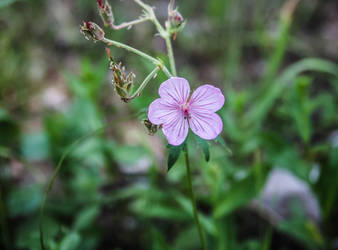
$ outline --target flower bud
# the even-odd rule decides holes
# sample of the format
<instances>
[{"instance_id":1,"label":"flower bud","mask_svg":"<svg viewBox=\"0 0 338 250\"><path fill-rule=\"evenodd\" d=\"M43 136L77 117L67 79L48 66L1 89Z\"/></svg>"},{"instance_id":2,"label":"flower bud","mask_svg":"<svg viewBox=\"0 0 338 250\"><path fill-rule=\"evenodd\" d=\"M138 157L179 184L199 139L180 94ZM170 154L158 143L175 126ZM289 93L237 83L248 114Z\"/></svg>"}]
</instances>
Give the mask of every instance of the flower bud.
<instances>
[{"instance_id":1,"label":"flower bud","mask_svg":"<svg viewBox=\"0 0 338 250\"><path fill-rule=\"evenodd\" d=\"M98 4L98 7L99 13L103 22L105 26L110 26L114 25L114 18L113 13L111 7L108 2L107 0L105 2L105 4L103 4L102 0L97 0Z\"/></svg>"},{"instance_id":2,"label":"flower bud","mask_svg":"<svg viewBox=\"0 0 338 250\"><path fill-rule=\"evenodd\" d=\"M177 8L175 10L174 7L174 0L170 1L168 8L168 19L165 24L167 29L171 34L175 34L180 31L184 28L185 22L183 17L180 13Z\"/></svg>"},{"instance_id":3,"label":"flower bud","mask_svg":"<svg viewBox=\"0 0 338 250\"><path fill-rule=\"evenodd\" d=\"M135 76L135 75L132 71L128 74L126 74L125 69L125 67L123 67L121 62L117 64L111 59L110 66L110 67L113 72L113 76L112 83L116 92L121 98L123 101L128 102L130 96L131 96L134 84L133 83Z\"/></svg>"},{"instance_id":4,"label":"flower bud","mask_svg":"<svg viewBox=\"0 0 338 250\"><path fill-rule=\"evenodd\" d=\"M80 32L84 35L87 40L92 39L96 42L97 41L99 41L103 39L105 34L103 30L96 24L92 22L88 21L85 21L81 27L80 25Z\"/></svg>"},{"instance_id":5,"label":"flower bud","mask_svg":"<svg viewBox=\"0 0 338 250\"><path fill-rule=\"evenodd\" d=\"M183 16L179 13L177 9L176 9L172 11L171 11L168 16L168 20L170 24L170 25L172 28L176 28L176 29L180 27L184 22L184 20Z\"/></svg>"},{"instance_id":6,"label":"flower bud","mask_svg":"<svg viewBox=\"0 0 338 250\"><path fill-rule=\"evenodd\" d=\"M147 130L149 135L154 135L157 131L159 129L159 125L152 124L148 119L147 120L143 120L143 122Z\"/></svg>"}]
</instances>

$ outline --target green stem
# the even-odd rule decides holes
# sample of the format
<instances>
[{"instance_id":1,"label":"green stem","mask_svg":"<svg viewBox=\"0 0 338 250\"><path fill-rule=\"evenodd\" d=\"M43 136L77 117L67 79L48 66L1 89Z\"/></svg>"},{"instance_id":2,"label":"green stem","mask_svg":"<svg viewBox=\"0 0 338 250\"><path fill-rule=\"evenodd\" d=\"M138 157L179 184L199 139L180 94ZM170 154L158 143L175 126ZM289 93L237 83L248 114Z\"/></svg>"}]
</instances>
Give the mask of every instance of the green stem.
<instances>
[{"instance_id":1,"label":"green stem","mask_svg":"<svg viewBox=\"0 0 338 250\"><path fill-rule=\"evenodd\" d=\"M144 89L151 79L155 77L157 73L160 69L159 67L156 67L144 80L139 87L132 96L129 97L125 99L129 100L127 101L131 100L140 95L142 90Z\"/></svg>"},{"instance_id":2,"label":"green stem","mask_svg":"<svg viewBox=\"0 0 338 250\"><path fill-rule=\"evenodd\" d=\"M175 76L177 75L176 70L175 62L173 52L172 46L170 38L170 32L169 34L168 30L165 30L157 19L152 7L144 3L140 0L135 0L135 2L141 6L147 13L150 18L150 21L152 21L156 27L160 35L163 39L165 39L167 47L169 60L171 69L171 73Z\"/></svg>"},{"instance_id":3,"label":"green stem","mask_svg":"<svg viewBox=\"0 0 338 250\"><path fill-rule=\"evenodd\" d=\"M174 57L172 46L169 33L167 33L167 37L166 35L165 39L167 47L169 60L172 74L175 76L177 75L175 62Z\"/></svg>"},{"instance_id":4,"label":"green stem","mask_svg":"<svg viewBox=\"0 0 338 250\"><path fill-rule=\"evenodd\" d=\"M144 3L140 0L133 0L144 9L149 12L149 10L152 8L150 6Z\"/></svg>"},{"instance_id":5,"label":"green stem","mask_svg":"<svg viewBox=\"0 0 338 250\"><path fill-rule=\"evenodd\" d=\"M199 235L201 243L202 246L204 250L207 250L206 242L205 241L204 236L201 225L199 219L198 212L196 204L196 200L193 192L191 176L190 166L188 150L188 146L189 145L185 144L185 151L184 149L185 156L185 160L187 172L187 179L189 190L191 200L192 204L194 217L196 224L198 228Z\"/></svg>"},{"instance_id":6,"label":"green stem","mask_svg":"<svg viewBox=\"0 0 338 250\"><path fill-rule=\"evenodd\" d=\"M146 18L140 18L129 22L125 22L118 25L110 24L110 27L115 30L117 30L133 26L134 25L147 21L151 20L150 19L149 17L144 17Z\"/></svg>"},{"instance_id":7,"label":"green stem","mask_svg":"<svg viewBox=\"0 0 338 250\"><path fill-rule=\"evenodd\" d=\"M135 2L143 8L149 17L151 22L153 22L161 36L164 38L166 37L166 33L167 33L160 23L156 17L155 13L154 12L153 7L150 6L144 3L140 0L134 0Z\"/></svg>"},{"instance_id":8,"label":"green stem","mask_svg":"<svg viewBox=\"0 0 338 250\"><path fill-rule=\"evenodd\" d=\"M139 50L125 44L112 40L105 38L104 37L101 41L105 43L109 46L115 46L119 48L122 48L128 51L138 55L150 61L161 69L169 78L172 76L168 69L165 66L161 61Z\"/></svg>"}]
</instances>

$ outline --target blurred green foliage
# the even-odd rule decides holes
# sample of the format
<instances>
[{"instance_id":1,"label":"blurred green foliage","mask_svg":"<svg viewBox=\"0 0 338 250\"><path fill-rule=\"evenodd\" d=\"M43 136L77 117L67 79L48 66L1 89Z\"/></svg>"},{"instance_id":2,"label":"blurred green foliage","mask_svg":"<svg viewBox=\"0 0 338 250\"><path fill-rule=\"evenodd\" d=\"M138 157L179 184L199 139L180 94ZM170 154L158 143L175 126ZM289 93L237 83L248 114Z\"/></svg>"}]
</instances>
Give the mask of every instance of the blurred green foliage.
<instances>
[{"instance_id":1,"label":"blurred green foliage","mask_svg":"<svg viewBox=\"0 0 338 250\"><path fill-rule=\"evenodd\" d=\"M193 212L187 192L183 159L175 151L167 166L167 156L173 149L166 149L160 133L153 137L148 136L141 123L146 115L146 108L156 97L159 84L166 79L161 72L139 98L128 104L121 103L113 91L108 74L108 62L102 45L92 44L81 37L77 28L82 19L98 20L94 1L0 1L0 233L0 249L40 249L39 211L47 184L56 168L60 167L45 207L43 221L44 240L47 249L133 249L176 250L199 249L198 233L193 222ZM212 0L208 1L177 1L181 12L188 21L184 31L180 33L174 43L179 75L188 79L195 87L204 82L213 83L222 88L226 96L225 107L219 112L224 122L223 135L214 142L196 141L189 137L196 147L191 147L194 186L201 214L201 222L207 237L209 249L225 250L230 249L337 249L338 161L337 133L338 125L338 53L328 49L337 38L327 41L320 36L333 23L338 21L337 13L328 19L330 8L337 9L334 1L301 1L289 18L285 18L285 1ZM270 174L277 169L284 169L303 182L319 202L320 216L319 222L307 214L299 200L288 207L289 216L278 216L278 211L263 209L255 204L263 205L262 191ZM166 61L162 43L153 36L154 29L149 25L142 24L127 31L108 31L108 36L146 51ZM152 69L152 65L123 51L113 48L113 56L136 73L138 82ZM129 20L140 13L137 7L128 1L114 3L117 21ZM58 88L64 96L61 103L51 107L42 101L45 91L51 87ZM166 1L153 1L158 10L166 9ZM57 165L62 156L63 162Z\"/></svg>"}]
</instances>

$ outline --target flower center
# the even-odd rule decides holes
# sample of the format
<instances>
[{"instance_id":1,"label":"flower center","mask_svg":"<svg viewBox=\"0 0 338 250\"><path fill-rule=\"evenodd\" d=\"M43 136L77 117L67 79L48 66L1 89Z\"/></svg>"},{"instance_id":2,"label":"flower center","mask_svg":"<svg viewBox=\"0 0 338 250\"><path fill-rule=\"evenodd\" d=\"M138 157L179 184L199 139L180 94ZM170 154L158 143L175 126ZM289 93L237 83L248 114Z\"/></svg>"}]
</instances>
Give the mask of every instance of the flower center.
<instances>
[{"instance_id":1,"label":"flower center","mask_svg":"<svg viewBox=\"0 0 338 250\"><path fill-rule=\"evenodd\" d=\"M183 113L184 117L184 119L190 118L189 111L189 104L187 103L185 103L181 105L181 109Z\"/></svg>"}]
</instances>

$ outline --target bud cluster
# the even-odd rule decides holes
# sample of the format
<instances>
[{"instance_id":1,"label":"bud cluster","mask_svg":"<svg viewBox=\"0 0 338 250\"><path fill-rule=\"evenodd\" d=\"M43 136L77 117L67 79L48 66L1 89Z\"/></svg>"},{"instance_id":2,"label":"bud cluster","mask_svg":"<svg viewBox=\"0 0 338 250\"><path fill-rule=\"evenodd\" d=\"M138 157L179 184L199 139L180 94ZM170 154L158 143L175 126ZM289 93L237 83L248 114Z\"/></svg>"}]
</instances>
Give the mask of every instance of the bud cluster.
<instances>
[{"instance_id":1,"label":"bud cluster","mask_svg":"<svg viewBox=\"0 0 338 250\"><path fill-rule=\"evenodd\" d=\"M168 19L165 24L167 29L170 33L171 34L175 34L183 29L185 25L185 22L183 17L180 13L177 8L175 10L174 7L174 1L172 0L169 5L168 8Z\"/></svg>"},{"instance_id":2,"label":"bud cluster","mask_svg":"<svg viewBox=\"0 0 338 250\"><path fill-rule=\"evenodd\" d=\"M133 83L135 77L135 73L131 72L127 74L124 66L122 66L122 63L117 63L112 60L112 58L110 58L110 68L113 72L113 74L112 83L116 92L121 98L123 101L127 102L132 93L133 88L134 84Z\"/></svg>"},{"instance_id":3,"label":"bud cluster","mask_svg":"<svg viewBox=\"0 0 338 250\"><path fill-rule=\"evenodd\" d=\"M98 7L99 13L102 19L105 26L113 26L114 24L114 18L113 14L112 9L107 0L106 0L104 4L103 4L102 0L97 0L98 4Z\"/></svg>"},{"instance_id":4,"label":"bud cluster","mask_svg":"<svg viewBox=\"0 0 338 250\"><path fill-rule=\"evenodd\" d=\"M81 27L80 25L80 31L88 41L90 39L94 40L94 42L99 41L103 39L105 34L103 30L96 24L92 22L89 21L85 21Z\"/></svg>"}]
</instances>

